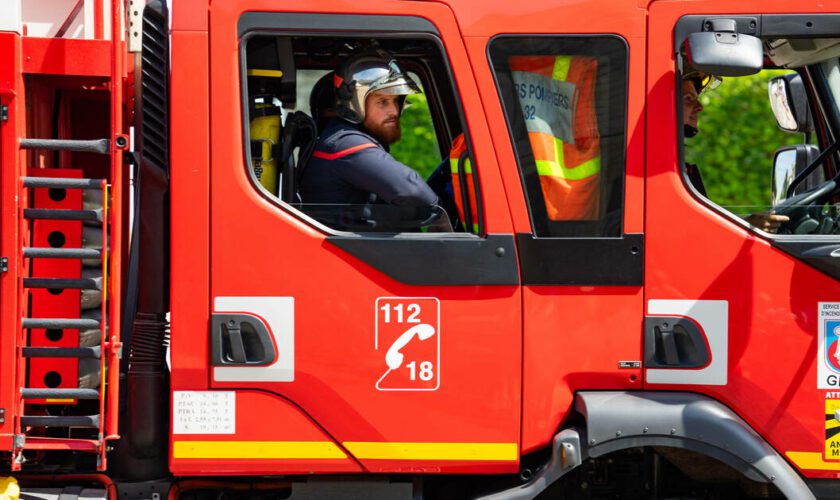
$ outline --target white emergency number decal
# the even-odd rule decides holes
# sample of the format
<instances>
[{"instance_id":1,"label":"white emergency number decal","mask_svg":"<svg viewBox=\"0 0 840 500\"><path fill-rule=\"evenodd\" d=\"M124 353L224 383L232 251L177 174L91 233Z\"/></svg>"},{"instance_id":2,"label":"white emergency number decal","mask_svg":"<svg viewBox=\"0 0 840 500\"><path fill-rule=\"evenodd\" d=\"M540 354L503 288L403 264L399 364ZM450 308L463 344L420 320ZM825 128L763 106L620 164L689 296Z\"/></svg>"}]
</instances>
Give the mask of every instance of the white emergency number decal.
<instances>
[{"instance_id":1,"label":"white emergency number decal","mask_svg":"<svg viewBox=\"0 0 840 500\"><path fill-rule=\"evenodd\" d=\"M818 358L817 362L818 370L818 389L835 389L840 388L840 340L840 306L840 302L819 302L818 307Z\"/></svg>"},{"instance_id":2,"label":"white emergency number decal","mask_svg":"<svg viewBox=\"0 0 840 500\"><path fill-rule=\"evenodd\" d=\"M426 297L379 297L375 303L376 310L375 331L375 349L382 360L382 373L376 382L376 388L381 391L436 391L440 386L440 316L438 299Z\"/></svg>"},{"instance_id":3,"label":"white emergency number decal","mask_svg":"<svg viewBox=\"0 0 840 500\"><path fill-rule=\"evenodd\" d=\"M236 411L235 392L229 391L173 391L173 434L235 434L235 415Z\"/></svg>"}]
</instances>

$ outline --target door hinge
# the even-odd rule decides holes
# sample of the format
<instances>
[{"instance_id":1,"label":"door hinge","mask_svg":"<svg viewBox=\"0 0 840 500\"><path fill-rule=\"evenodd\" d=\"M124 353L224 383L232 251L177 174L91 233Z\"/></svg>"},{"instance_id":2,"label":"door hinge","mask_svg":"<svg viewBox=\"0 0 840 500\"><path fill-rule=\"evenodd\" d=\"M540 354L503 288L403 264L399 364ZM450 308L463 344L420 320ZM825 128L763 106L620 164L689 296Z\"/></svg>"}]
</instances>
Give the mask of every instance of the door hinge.
<instances>
[{"instance_id":1,"label":"door hinge","mask_svg":"<svg viewBox=\"0 0 840 500\"><path fill-rule=\"evenodd\" d=\"M6 412L5 408L0 408L0 424L4 424L6 420L5 418Z\"/></svg>"},{"instance_id":2,"label":"door hinge","mask_svg":"<svg viewBox=\"0 0 840 500\"><path fill-rule=\"evenodd\" d=\"M8 105L0 105L0 121L8 121L8 113L9 109Z\"/></svg>"},{"instance_id":3,"label":"door hinge","mask_svg":"<svg viewBox=\"0 0 840 500\"><path fill-rule=\"evenodd\" d=\"M8 257L0 257L0 273L3 273L8 272Z\"/></svg>"}]
</instances>

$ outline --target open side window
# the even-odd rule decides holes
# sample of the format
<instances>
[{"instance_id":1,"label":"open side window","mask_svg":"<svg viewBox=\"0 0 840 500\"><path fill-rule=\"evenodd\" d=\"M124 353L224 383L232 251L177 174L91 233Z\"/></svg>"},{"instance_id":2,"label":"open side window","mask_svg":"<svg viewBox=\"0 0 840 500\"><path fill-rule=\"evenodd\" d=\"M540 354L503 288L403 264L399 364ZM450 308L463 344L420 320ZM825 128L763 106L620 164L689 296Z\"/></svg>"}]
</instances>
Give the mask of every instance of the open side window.
<instances>
[{"instance_id":1,"label":"open side window","mask_svg":"<svg viewBox=\"0 0 840 500\"><path fill-rule=\"evenodd\" d=\"M477 177L473 176L469 137L465 134L463 115L442 44L438 38L430 34L404 34L292 33L253 31L243 35L241 57L243 76L243 124L248 172L254 186L265 197L324 229L351 233L454 232L481 233L483 225ZM412 169L436 195L438 202L427 206L399 206L375 192L351 203L323 202L330 197L315 196L304 184L314 157L325 158L317 149L336 121L333 70L349 57L366 50L381 50L390 55L403 71L421 87L422 93L406 96L401 112L401 138L387 149L396 160ZM355 187L357 180L339 179Z\"/></svg>"}]
</instances>

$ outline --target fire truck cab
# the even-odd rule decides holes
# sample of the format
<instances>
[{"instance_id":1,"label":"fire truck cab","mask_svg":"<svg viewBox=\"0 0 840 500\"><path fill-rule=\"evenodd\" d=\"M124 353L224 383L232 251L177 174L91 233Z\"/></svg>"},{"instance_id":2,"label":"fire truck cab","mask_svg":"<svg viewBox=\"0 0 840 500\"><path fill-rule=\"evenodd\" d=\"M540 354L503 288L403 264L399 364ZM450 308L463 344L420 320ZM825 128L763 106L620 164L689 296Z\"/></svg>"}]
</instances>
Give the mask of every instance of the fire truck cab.
<instances>
[{"instance_id":1,"label":"fire truck cab","mask_svg":"<svg viewBox=\"0 0 840 500\"><path fill-rule=\"evenodd\" d=\"M25 491L54 493L68 485L94 485L100 497L271 498L595 498L601 496L807 498L832 495L840 468L840 191L840 9L819 1L553 1L516 5L501 1L370 1L178 0L167 5L156 0L146 5L111 3L111 40L31 37L13 23L0 31L0 62L2 241L7 270L1 276L0 445ZM389 152L422 174L441 177L438 206L408 211L387 204L335 205L308 203L298 187L319 144L334 101L313 91L323 77L332 93L344 91L331 72L345 60L370 49L383 51L422 88L403 111L403 138ZM770 80L766 116L799 139L754 166L769 194L766 206L755 210L716 201L690 171L715 176L687 158L685 77L736 80L771 68L788 70ZM772 233L752 222L759 211L787 217ZM96 320L77 303L99 279ZM737 143L740 130L704 130L701 115L699 132ZM88 248L92 223L101 233L97 254L63 251ZM116 60L113 66L84 67L84 57ZM99 218L85 204L100 189ZM405 127L408 113L420 115L423 126ZM89 137L93 130L107 138L99 151ZM91 153L105 153L109 161L88 161ZM87 329L102 337L84 345Z\"/></svg>"}]
</instances>

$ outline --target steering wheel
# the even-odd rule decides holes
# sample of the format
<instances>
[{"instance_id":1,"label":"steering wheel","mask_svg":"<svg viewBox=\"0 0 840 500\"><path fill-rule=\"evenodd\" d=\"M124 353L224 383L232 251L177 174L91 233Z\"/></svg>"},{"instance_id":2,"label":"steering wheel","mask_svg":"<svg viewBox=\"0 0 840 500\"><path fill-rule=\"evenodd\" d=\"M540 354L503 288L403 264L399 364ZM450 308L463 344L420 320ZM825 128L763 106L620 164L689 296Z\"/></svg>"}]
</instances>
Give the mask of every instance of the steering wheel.
<instances>
[{"instance_id":1,"label":"steering wheel","mask_svg":"<svg viewBox=\"0 0 840 500\"><path fill-rule=\"evenodd\" d=\"M830 180L807 192L796 195L783 201L774 207L774 212L778 215L785 215L789 217L789 221L782 224L778 233L787 234L798 234L797 231L803 223L810 219L809 213L812 208L826 202L829 198L837 189L837 182L834 180Z\"/></svg>"}]
</instances>

